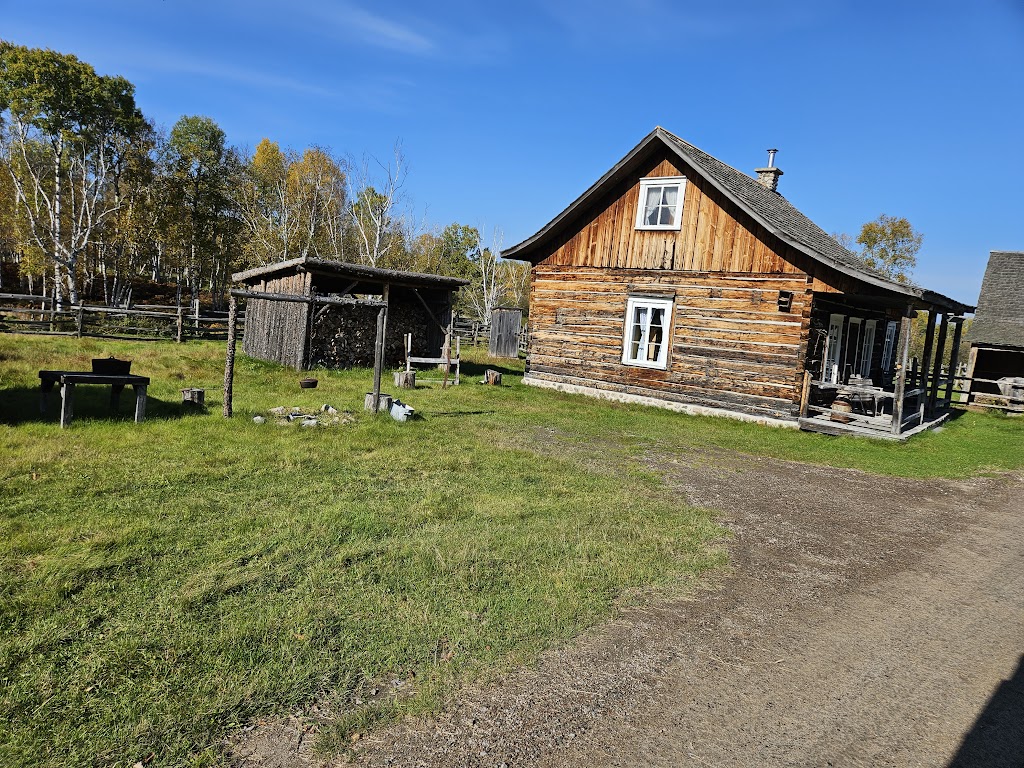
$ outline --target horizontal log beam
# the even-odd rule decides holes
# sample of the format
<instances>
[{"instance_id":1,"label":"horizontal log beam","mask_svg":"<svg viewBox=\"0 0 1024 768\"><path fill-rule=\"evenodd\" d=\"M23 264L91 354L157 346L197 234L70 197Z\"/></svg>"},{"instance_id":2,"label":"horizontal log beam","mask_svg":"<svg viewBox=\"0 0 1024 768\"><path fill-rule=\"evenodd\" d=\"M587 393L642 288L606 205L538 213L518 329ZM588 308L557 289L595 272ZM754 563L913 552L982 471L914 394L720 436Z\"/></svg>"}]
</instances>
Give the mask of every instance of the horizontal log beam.
<instances>
[{"instance_id":1,"label":"horizontal log beam","mask_svg":"<svg viewBox=\"0 0 1024 768\"><path fill-rule=\"evenodd\" d=\"M231 289L230 295L240 298L322 305L340 305L347 306L358 305L379 308L387 307L387 302L375 299L364 299L353 297L330 298L326 297L311 297L292 294L287 294Z\"/></svg>"}]
</instances>

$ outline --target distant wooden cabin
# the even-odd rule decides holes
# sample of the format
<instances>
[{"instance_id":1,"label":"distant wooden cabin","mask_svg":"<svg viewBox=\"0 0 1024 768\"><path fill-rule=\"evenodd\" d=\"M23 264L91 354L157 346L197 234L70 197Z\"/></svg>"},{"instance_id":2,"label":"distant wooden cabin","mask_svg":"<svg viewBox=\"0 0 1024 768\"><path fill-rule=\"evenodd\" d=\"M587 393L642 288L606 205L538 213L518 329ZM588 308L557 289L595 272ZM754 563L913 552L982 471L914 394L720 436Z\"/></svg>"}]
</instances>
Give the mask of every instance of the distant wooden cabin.
<instances>
[{"instance_id":1,"label":"distant wooden cabin","mask_svg":"<svg viewBox=\"0 0 1024 768\"><path fill-rule=\"evenodd\" d=\"M302 257L233 274L233 281L244 285L253 293L268 293L267 299L250 296L247 300L243 350L250 356L287 365L299 370L316 367L339 368L374 365L377 313L385 306L387 315L383 365L398 365L405 357L404 336L412 333L414 356L439 357L452 315L453 293L469 281L449 277L390 270L308 257Z\"/></svg>"},{"instance_id":2,"label":"distant wooden cabin","mask_svg":"<svg viewBox=\"0 0 1024 768\"><path fill-rule=\"evenodd\" d=\"M963 313L974 308L942 295L878 275L795 208L776 189L782 171L774 166L774 149L755 180L660 128L656 128L577 200L534 235L501 255L532 263L527 383L610 398L830 432L845 431L892 437L939 420L949 403L933 350L945 345L949 325L958 342ZM916 309L929 311L928 349L919 370L907 365L910 320ZM853 401L850 416L832 412L837 401Z\"/></svg>"},{"instance_id":3,"label":"distant wooden cabin","mask_svg":"<svg viewBox=\"0 0 1024 768\"><path fill-rule=\"evenodd\" d=\"M969 401L975 405L1001 408L1007 410L1024 411L1020 384L1016 386L1008 379L1024 379L1024 252L992 251L990 255L983 281L976 315L969 331L970 351L967 374L971 382Z\"/></svg>"}]
</instances>

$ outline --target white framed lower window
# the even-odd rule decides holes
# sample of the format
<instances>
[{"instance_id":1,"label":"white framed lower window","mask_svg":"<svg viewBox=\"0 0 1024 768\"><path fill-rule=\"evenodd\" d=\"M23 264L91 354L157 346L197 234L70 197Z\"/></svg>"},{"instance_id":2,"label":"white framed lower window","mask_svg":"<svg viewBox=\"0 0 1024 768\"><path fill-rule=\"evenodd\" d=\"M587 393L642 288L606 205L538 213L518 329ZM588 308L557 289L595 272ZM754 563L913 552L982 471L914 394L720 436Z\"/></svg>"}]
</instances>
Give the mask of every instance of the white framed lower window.
<instances>
[{"instance_id":1,"label":"white framed lower window","mask_svg":"<svg viewBox=\"0 0 1024 768\"><path fill-rule=\"evenodd\" d=\"M627 308L622 363L627 364L662 369L666 368L671 329L672 301L668 299L630 297L627 302Z\"/></svg>"}]
</instances>

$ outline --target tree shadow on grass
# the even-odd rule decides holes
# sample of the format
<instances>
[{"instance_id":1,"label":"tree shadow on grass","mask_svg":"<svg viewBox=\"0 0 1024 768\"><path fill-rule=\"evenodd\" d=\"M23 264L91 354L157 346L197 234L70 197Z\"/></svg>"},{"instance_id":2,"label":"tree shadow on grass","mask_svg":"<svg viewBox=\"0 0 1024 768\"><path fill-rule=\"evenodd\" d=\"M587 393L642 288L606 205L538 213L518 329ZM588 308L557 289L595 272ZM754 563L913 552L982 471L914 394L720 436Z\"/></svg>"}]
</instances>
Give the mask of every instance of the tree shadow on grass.
<instances>
[{"instance_id":1,"label":"tree shadow on grass","mask_svg":"<svg viewBox=\"0 0 1024 768\"><path fill-rule=\"evenodd\" d=\"M56 385L46 399L45 412L41 410L41 391L39 387L15 387L0 390L0 424L15 426L25 423L59 423L61 407L60 387ZM77 385L74 392L72 425L88 421L134 421L135 397L131 387L126 387L120 398L119 409L112 412L110 398L110 386L89 386ZM145 420L169 420L209 414L209 408L188 403L180 403L163 400L147 395Z\"/></svg>"},{"instance_id":2,"label":"tree shadow on grass","mask_svg":"<svg viewBox=\"0 0 1024 768\"><path fill-rule=\"evenodd\" d=\"M463 362L461 366L461 374L463 378L476 377L482 379L486 370L495 370L503 375L514 376L522 376L523 373L521 369L513 368L496 360L492 360L486 363L468 362Z\"/></svg>"}]
</instances>

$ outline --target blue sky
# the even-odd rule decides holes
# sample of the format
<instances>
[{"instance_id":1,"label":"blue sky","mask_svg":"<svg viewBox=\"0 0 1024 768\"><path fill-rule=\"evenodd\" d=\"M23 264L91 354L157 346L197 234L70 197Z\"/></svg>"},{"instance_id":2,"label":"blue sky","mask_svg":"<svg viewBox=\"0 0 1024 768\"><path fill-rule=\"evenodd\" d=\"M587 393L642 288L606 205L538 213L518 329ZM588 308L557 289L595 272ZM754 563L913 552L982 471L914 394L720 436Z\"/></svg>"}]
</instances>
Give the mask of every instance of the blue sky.
<instances>
[{"instance_id":1,"label":"blue sky","mask_svg":"<svg viewBox=\"0 0 1024 768\"><path fill-rule=\"evenodd\" d=\"M204 114L217 121L236 145L253 147L265 136L297 150L316 143L342 154L388 156L400 139L411 170L406 189L426 221L441 226L453 222L504 229L506 247L528 237L563 209L658 124L744 172L764 164L768 147L778 147L782 194L829 232L852 232L881 213L906 217L926 236L914 277L921 284L972 304L976 299L989 250L1024 250L1024 0L843 1L603 2L305 2L158 0L48 1L0 0L1 37L20 44L74 53L104 74L122 74L136 84L138 103L149 118L169 128L183 114Z\"/></svg>"}]
</instances>

